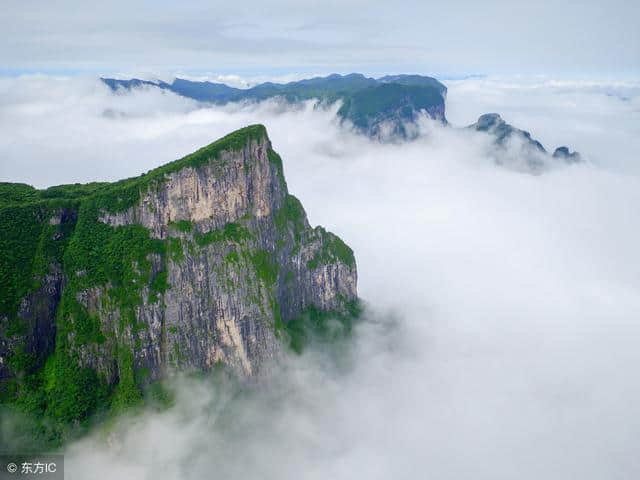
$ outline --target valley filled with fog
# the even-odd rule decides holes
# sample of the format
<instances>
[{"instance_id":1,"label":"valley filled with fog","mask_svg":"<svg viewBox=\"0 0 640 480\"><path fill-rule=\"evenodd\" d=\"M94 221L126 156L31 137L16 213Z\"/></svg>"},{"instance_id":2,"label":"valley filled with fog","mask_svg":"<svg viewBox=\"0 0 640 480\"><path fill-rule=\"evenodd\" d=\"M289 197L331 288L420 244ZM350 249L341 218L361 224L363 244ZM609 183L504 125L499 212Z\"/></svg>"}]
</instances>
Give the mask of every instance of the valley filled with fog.
<instances>
[{"instance_id":1,"label":"valley filled with fog","mask_svg":"<svg viewBox=\"0 0 640 480\"><path fill-rule=\"evenodd\" d=\"M565 144L582 153L585 163L552 168L537 176L496 165L489 136L424 120L420 138L411 142L381 143L356 134L336 120L337 105L319 109L311 102L293 105L272 100L261 103L209 106L153 88L115 94L95 78L27 76L0 78L0 181L25 182L40 188L65 183L115 180L133 176L183 156L244 125L263 122L276 151L281 155L289 191L300 199L312 225L322 225L340 236L355 252L358 268L358 292L367 308L350 344L314 349L276 365L273 381L242 396L204 380L175 378L176 403L170 409L123 419L68 447L65 464L68 479L103 478L221 478L307 479L398 478L477 479L624 479L640 476L636 447L640 430L640 382L638 376L640 325L640 83L624 80L584 80L538 77L473 78L448 82L447 119L458 128L473 123L481 113L498 112L508 122L529 132L551 150Z\"/></svg>"}]
</instances>

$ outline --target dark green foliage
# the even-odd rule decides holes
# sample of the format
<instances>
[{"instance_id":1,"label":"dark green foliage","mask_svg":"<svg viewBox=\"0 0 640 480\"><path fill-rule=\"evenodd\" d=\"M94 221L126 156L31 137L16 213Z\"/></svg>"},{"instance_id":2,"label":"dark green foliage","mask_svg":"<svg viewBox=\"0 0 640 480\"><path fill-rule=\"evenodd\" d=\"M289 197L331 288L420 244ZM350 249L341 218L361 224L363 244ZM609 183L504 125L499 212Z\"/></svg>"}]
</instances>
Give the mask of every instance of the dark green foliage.
<instances>
[{"instance_id":1,"label":"dark green foliage","mask_svg":"<svg viewBox=\"0 0 640 480\"><path fill-rule=\"evenodd\" d=\"M303 207L299 200L293 195L287 194L284 202L281 208L276 213L274 217L276 228L279 234L282 235L291 227L296 245L300 243L304 231L306 227L306 215Z\"/></svg>"},{"instance_id":2,"label":"dark green foliage","mask_svg":"<svg viewBox=\"0 0 640 480\"><path fill-rule=\"evenodd\" d=\"M0 182L0 207L13 203L24 203L38 199L38 191L33 187L29 185L21 183L14 183Z\"/></svg>"},{"instance_id":3,"label":"dark green foliage","mask_svg":"<svg viewBox=\"0 0 640 480\"><path fill-rule=\"evenodd\" d=\"M35 252L38 246L40 234L45 226L46 210L36 205L28 205L26 206L11 206L0 210L0 258L0 314L14 315L23 297L32 289L33 283L31 273L35 257Z\"/></svg>"},{"instance_id":4,"label":"dark green foliage","mask_svg":"<svg viewBox=\"0 0 640 480\"><path fill-rule=\"evenodd\" d=\"M155 275L151 283L149 297L150 301L153 303L157 301L158 296L164 294L169 287L166 270L162 270Z\"/></svg>"},{"instance_id":5,"label":"dark green foliage","mask_svg":"<svg viewBox=\"0 0 640 480\"><path fill-rule=\"evenodd\" d=\"M83 422L95 411L99 404L108 402L109 392L105 381L99 378L95 371L78 365L68 341L68 334L73 333L75 347L87 344L102 344L106 340L97 315L90 313L78 300L78 294L93 286L108 287L109 296L120 309L121 320L135 325L135 308L141 303L141 289L148 284L150 288L150 295L154 297L168 289L166 271L162 269L152 277L150 254L165 256L165 243L151 238L148 230L138 225L130 225L114 228L99 221L97 208L93 200L84 200L79 209L77 222L66 248L53 248L45 241L51 234L66 228L65 223L55 226L48 225L48 214L41 219L41 233L36 229L23 243L25 263L29 263L29 257L56 259L63 264L68 281L58 308L56 350L43 369L37 370L32 357L18 348L10 358L13 372L34 372L21 379L13 380L13 386L8 388L3 402L12 403L22 411L47 419L56 432L65 432L70 422ZM119 362L120 379L124 383L116 389L114 400L116 409L138 401L139 396L133 375L132 358L129 351ZM34 208L39 212L44 206L35 204L25 207L27 212ZM19 267L15 267L16 277L20 279ZM0 210L0 217L12 208ZM25 281L22 288L27 290L30 283ZM33 270L33 265L24 269L28 272ZM22 228L15 232L26 235ZM31 275L22 275L30 281ZM3 274L11 270L3 268ZM34 222L42 217L36 216Z\"/></svg>"},{"instance_id":6,"label":"dark green foliage","mask_svg":"<svg viewBox=\"0 0 640 480\"><path fill-rule=\"evenodd\" d=\"M61 264L64 251L75 226L75 217L71 208L57 202L53 205L41 202L22 205L14 204L0 208L0 229L4 232L0 236L0 309L0 316L7 315L8 323L0 327L4 327L4 334L9 337L26 333L24 324L16 316L19 305L23 298L40 287L42 277L49 272L51 263ZM49 222L53 218L57 222Z\"/></svg>"},{"instance_id":7,"label":"dark green foliage","mask_svg":"<svg viewBox=\"0 0 640 480\"><path fill-rule=\"evenodd\" d=\"M225 260L227 262L236 264L240 262L240 257L238 252L234 251L233 251L226 255Z\"/></svg>"},{"instance_id":8,"label":"dark green foliage","mask_svg":"<svg viewBox=\"0 0 640 480\"><path fill-rule=\"evenodd\" d=\"M316 232L322 237L322 248L308 263L308 267L313 270L319 266L331 263L338 261L350 267L355 266L355 257L352 249L347 245L338 237L330 232L321 227L316 227Z\"/></svg>"},{"instance_id":9,"label":"dark green foliage","mask_svg":"<svg viewBox=\"0 0 640 480\"><path fill-rule=\"evenodd\" d=\"M95 315L90 315L83 305L76 301L70 301L67 296L65 307L67 308L66 313L73 323L72 327L76 337L76 341L78 345L93 343L101 344L105 342L105 337L101 331L99 318Z\"/></svg>"},{"instance_id":10,"label":"dark green foliage","mask_svg":"<svg viewBox=\"0 0 640 480\"><path fill-rule=\"evenodd\" d=\"M136 383L135 375L133 367L133 355L130 349L123 346L119 349L118 362L119 380L116 386L112 401L112 408L117 412L140 403L142 399L142 394Z\"/></svg>"},{"instance_id":11,"label":"dark green foliage","mask_svg":"<svg viewBox=\"0 0 640 480\"><path fill-rule=\"evenodd\" d=\"M148 285L151 279L151 268L150 253L162 256L165 252L164 242L150 237L148 230L139 225L131 225L112 227L103 223L98 220L98 211L93 201L87 201L81 208L74 236L70 242L64 257L65 271L70 280L65 292L60 314L62 319L69 318L68 305L76 301L75 294L92 286L110 285L109 294L119 305L122 319L135 320L135 309L141 302L141 290L144 285ZM152 291L159 292L166 287L161 276Z\"/></svg>"},{"instance_id":12,"label":"dark green foliage","mask_svg":"<svg viewBox=\"0 0 640 480\"><path fill-rule=\"evenodd\" d=\"M106 191L110 188L111 184L106 182L94 182L86 184L72 184L53 186L38 192L41 199L81 199L101 192Z\"/></svg>"},{"instance_id":13,"label":"dark green foliage","mask_svg":"<svg viewBox=\"0 0 640 480\"><path fill-rule=\"evenodd\" d=\"M282 189L285 190L287 189L286 181L284 176L282 159L273 149L269 148L267 152L270 163L276 166L277 173Z\"/></svg>"},{"instance_id":14,"label":"dark green foliage","mask_svg":"<svg viewBox=\"0 0 640 480\"><path fill-rule=\"evenodd\" d=\"M19 373L23 374L23 373L31 371L36 365L37 358L35 354L25 352L24 345L18 345L15 350L12 356L8 358L7 363L11 368L13 372Z\"/></svg>"},{"instance_id":15,"label":"dark green foliage","mask_svg":"<svg viewBox=\"0 0 640 480\"><path fill-rule=\"evenodd\" d=\"M239 243L252 237L251 234L247 228L237 223L231 222L225 225L222 229L214 230L208 232L204 234L195 234L194 238L199 247L213 243L225 241Z\"/></svg>"},{"instance_id":16,"label":"dark green foliage","mask_svg":"<svg viewBox=\"0 0 640 480\"><path fill-rule=\"evenodd\" d=\"M191 221L185 220L180 220L178 221L171 222L170 221L169 226L174 228L179 231L186 233L192 232L193 228L193 224Z\"/></svg>"},{"instance_id":17,"label":"dark green foliage","mask_svg":"<svg viewBox=\"0 0 640 480\"><path fill-rule=\"evenodd\" d=\"M288 338L290 347L297 353L301 353L312 341L327 342L332 342L338 339L347 337L351 334L354 324L361 315L362 308L359 302L355 300L344 303L342 311L327 312L314 306L310 306L298 316L284 324L283 328Z\"/></svg>"},{"instance_id":18,"label":"dark green foliage","mask_svg":"<svg viewBox=\"0 0 640 480\"><path fill-rule=\"evenodd\" d=\"M271 287L277 280L279 269L279 265L275 263L272 254L264 250L259 250L251 255L250 260L256 272L256 275L266 286Z\"/></svg>"},{"instance_id":19,"label":"dark green foliage","mask_svg":"<svg viewBox=\"0 0 640 480\"><path fill-rule=\"evenodd\" d=\"M404 85L393 83L387 83L361 90L345 100L338 113L342 118L347 118L357 127L363 129L367 128L372 120L389 112L399 112L401 120L412 121L415 113L422 109L430 110L436 107L441 107L444 113L444 99L441 93L435 88L412 85Z\"/></svg>"},{"instance_id":20,"label":"dark green foliage","mask_svg":"<svg viewBox=\"0 0 640 480\"><path fill-rule=\"evenodd\" d=\"M107 395L107 384L99 378L94 370L80 366L74 358L58 350L47 362L44 369L43 388L46 401L46 415L59 424L69 424L75 421L85 421L91 413L95 411L98 405Z\"/></svg>"},{"instance_id":21,"label":"dark green foliage","mask_svg":"<svg viewBox=\"0 0 640 480\"><path fill-rule=\"evenodd\" d=\"M182 246L182 242L180 238L171 237L167 241L167 252L170 258L175 262L180 262L184 257L184 252Z\"/></svg>"}]
</instances>

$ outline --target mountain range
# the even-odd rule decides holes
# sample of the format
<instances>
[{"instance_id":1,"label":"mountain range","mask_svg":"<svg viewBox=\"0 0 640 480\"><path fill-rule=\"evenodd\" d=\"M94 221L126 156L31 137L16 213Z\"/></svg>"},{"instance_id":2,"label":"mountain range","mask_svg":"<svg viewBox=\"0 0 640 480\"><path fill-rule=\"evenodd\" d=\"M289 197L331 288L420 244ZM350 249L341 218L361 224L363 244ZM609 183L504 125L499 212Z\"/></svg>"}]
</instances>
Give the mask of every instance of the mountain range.
<instances>
[{"instance_id":1,"label":"mountain range","mask_svg":"<svg viewBox=\"0 0 640 480\"><path fill-rule=\"evenodd\" d=\"M433 77L412 74L390 75L374 79L355 72L347 75L334 74L281 84L270 82L262 83L247 89L235 88L225 84L176 78L171 83L155 80L100 78L114 92L128 91L138 88L157 88L205 103L222 104L233 102L257 102L272 98L281 98L288 102L294 102L314 99L324 104L342 102L336 114L342 124L347 123L357 132L381 141L414 139L419 135L418 120L422 114L449 127L445 114L446 86ZM572 152L566 146L558 147L551 156L540 142L533 138L529 132L515 127L507 123L496 113L480 115L477 122L466 128L493 136L496 150L492 153L497 163L509 167L539 173L549 165L577 163L581 161L580 153Z\"/></svg>"},{"instance_id":2,"label":"mountain range","mask_svg":"<svg viewBox=\"0 0 640 480\"><path fill-rule=\"evenodd\" d=\"M202 102L221 104L244 101L260 101L276 97L292 102L315 99L328 104L338 101L343 102L337 114L341 121L349 121L357 131L372 137L381 138L396 136L403 138L410 138L416 135L406 126L416 122L419 114L423 112L431 118L446 123L444 112L447 87L434 78L420 75L403 75L385 76L377 79L366 77L361 74L353 73L346 75L333 74L326 77L319 77L282 84L266 82L247 89L234 88L224 84L205 81L193 81L177 78L172 83L135 79L124 80L109 78L100 79L114 91L145 87L159 88Z\"/></svg>"}]
</instances>

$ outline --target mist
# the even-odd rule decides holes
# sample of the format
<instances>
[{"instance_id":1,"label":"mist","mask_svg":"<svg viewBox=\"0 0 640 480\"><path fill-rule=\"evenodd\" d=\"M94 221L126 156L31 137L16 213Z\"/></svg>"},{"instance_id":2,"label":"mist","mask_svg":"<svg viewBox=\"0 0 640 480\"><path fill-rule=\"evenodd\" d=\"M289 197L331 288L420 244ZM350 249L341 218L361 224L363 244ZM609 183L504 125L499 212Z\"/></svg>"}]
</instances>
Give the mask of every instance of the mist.
<instances>
[{"instance_id":1,"label":"mist","mask_svg":"<svg viewBox=\"0 0 640 480\"><path fill-rule=\"evenodd\" d=\"M532 175L500 167L492 160L488 136L422 122L423 135L413 143L383 144L354 134L335 120L336 106L321 110L309 102L295 107L270 100L261 104L208 107L152 88L115 96L93 78L23 77L0 80L0 178L44 187L52 184L116 179L137 174L181 156L247 123L265 123L273 145L282 157L289 190L301 200L313 225L320 224L341 236L357 255L360 296L366 305L364 318L340 354L320 347L283 359L269 383L243 394L205 380L178 378L170 382L177 399L171 409L124 418L67 448L65 469L69 479L279 478L590 479L628 479L640 476L637 443L640 432L640 381L634 369L640 360L640 252L638 141L638 85L522 78L465 80L449 85L448 117L456 126L471 123L482 113L497 111L511 124L529 131L550 150L564 143L581 152L589 162Z\"/></svg>"}]
</instances>

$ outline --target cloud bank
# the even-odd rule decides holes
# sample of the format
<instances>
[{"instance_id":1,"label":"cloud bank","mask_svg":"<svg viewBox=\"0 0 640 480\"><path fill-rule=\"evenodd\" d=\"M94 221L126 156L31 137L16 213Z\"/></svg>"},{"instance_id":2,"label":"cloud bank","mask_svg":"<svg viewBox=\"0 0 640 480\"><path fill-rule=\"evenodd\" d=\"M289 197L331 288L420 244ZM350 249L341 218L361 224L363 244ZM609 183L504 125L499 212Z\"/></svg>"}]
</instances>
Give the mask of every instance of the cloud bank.
<instances>
[{"instance_id":1,"label":"cloud bank","mask_svg":"<svg viewBox=\"0 0 640 480\"><path fill-rule=\"evenodd\" d=\"M126 420L70 447L66 459L67 478L234 478L385 479L389 478L494 479L636 478L640 473L635 447L640 430L640 382L637 378L640 299L640 224L635 206L640 204L640 181L633 164L635 126L621 121L612 133L611 118L638 118L637 94L626 101L580 85L532 87L524 80L467 80L449 88L450 119L458 124L471 123L479 113L498 110L510 123L529 130L547 146L567 143L593 158L592 162L533 176L498 168L487 155L487 138L424 123L425 137L408 144L378 144L339 128L331 110L314 109L310 103L292 109L277 103L204 109L185 99L148 90L115 97L93 80L59 79L44 89L44 78L3 80L0 91L0 121L5 132L0 149L2 178L44 185L63 182L121 178L158 166L247 123L265 122L275 149L281 154L290 191L301 199L313 224L321 224L338 234L355 250L359 272L359 293L368 305L366 317L342 358L319 350L288 359L269 385L241 397L204 381L176 380L177 401L173 409ZM591 126L590 136L575 125Z\"/></svg>"}]
</instances>

